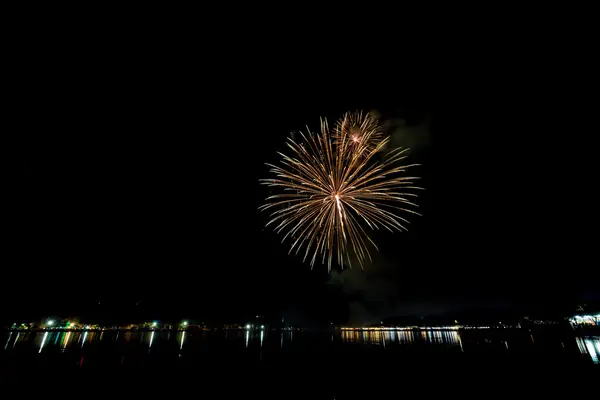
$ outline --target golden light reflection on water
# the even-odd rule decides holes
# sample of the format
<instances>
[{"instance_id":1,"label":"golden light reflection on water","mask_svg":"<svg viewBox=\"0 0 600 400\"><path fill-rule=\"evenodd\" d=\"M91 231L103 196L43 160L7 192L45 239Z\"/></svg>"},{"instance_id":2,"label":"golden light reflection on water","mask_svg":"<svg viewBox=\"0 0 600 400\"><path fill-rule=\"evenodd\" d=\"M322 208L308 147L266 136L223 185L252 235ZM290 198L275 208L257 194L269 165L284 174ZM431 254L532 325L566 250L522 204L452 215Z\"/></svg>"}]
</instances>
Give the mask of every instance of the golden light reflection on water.
<instances>
[{"instance_id":1,"label":"golden light reflection on water","mask_svg":"<svg viewBox=\"0 0 600 400\"><path fill-rule=\"evenodd\" d=\"M63 350L64 352L64 350L68 345L71 340L72 332L70 331L68 332L67 332L62 342L61 346Z\"/></svg>"},{"instance_id":2,"label":"golden light reflection on water","mask_svg":"<svg viewBox=\"0 0 600 400\"><path fill-rule=\"evenodd\" d=\"M355 343L379 345L386 346L387 343L408 344L412 343L416 341L415 333L419 336L419 341L436 344L434 343L457 345L462 347L459 334L456 330L445 331L437 330L422 330L417 333L412 330L342 330L342 341L345 343Z\"/></svg>"}]
</instances>

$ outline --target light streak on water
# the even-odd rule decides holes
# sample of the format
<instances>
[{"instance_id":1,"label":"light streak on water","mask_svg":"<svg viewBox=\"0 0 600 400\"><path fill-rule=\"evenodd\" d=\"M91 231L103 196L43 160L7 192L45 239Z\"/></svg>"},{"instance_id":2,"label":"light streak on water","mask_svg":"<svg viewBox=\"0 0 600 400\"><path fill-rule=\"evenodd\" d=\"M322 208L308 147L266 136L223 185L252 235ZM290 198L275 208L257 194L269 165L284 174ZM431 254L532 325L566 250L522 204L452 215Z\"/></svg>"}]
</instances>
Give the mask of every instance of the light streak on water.
<instances>
[{"instance_id":1,"label":"light streak on water","mask_svg":"<svg viewBox=\"0 0 600 400\"><path fill-rule=\"evenodd\" d=\"M600 337L579 338L579 336L576 341L580 351L583 354L589 354L591 359L594 364L600 364Z\"/></svg>"},{"instance_id":2,"label":"light streak on water","mask_svg":"<svg viewBox=\"0 0 600 400\"><path fill-rule=\"evenodd\" d=\"M348 329L341 331L341 335L344 342L361 343L379 345L386 347L389 345L402 344L408 344L415 341L412 330L396 329L374 329L370 330L364 329ZM433 329L422 329L417 337L417 341L421 341L432 344L446 344L458 346L463 350L459 334L456 330L445 331Z\"/></svg>"},{"instance_id":3,"label":"light streak on water","mask_svg":"<svg viewBox=\"0 0 600 400\"><path fill-rule=\"evenodd\" d=\"M9 336L4 347L4 349L6 349L9 343L12 336L13 332L11 331Z\"/></svg>"},{"instance_id":4,"label":"light streak on water","mask_svg":"<svg viewBox=\"0 0 600 400\"><path fill-rule=\"evenodd\" d=\"M86 331L83 336L81 347L83 348L84 345L87 338L88 332L89 331Z\"/></svg>"},{"instance_id":5,"label":"light streak on water","mask_svg":"<svg viewBox=\"0 0 600 400\"><path fill-rule=\"evenodd\" d=\"M38 353L41 353L43 348L48 335L48 332L44 332L46 333L44 334L42 342Z\"/></svg>"},{"instance_id":6,"label":"light streak on water","mask_svg":"<svg viewBox=\"0 0 600 400\"><path fill-rule=\"evenodd\" d=\"M70 330L66 335L62 343L62 346L63 350L67 346L70 339L71 334Z\"/></svg>"},{"instance_id":7,"label":"light streak on water","mask_svg":"<svg viewBox=\"0 0 600 400\"><path fill-rule=\"evenodd\" d=\"M20 336L20 332L19 331L16 337L12 347L14 348L16 345L18 341Z\"/></svg>"},{"instance_id":8,"label":"light streak on water","mask_svg":"<svg viewBox=\"0 0 600 400\"><path fill-rule=\"evenodd\" d=\"M249 333L248 329L245 333L245 347L247 348L249 345Z\"/></svg>"},{"instance_id":9,"label":"light streak on water","mask_svg":"<svg viewBox=\"0 0 600 400\"><path fill-rule=\"evenodd\" d=\"M153 340L155 332L153 331L152 331L150 340L149 345L149 350L152 346Z\"/></svg>"},{"instance_id":10,"label":"light streak on water","mask_svg":"<svg viewBox=\"0 0 600 400\"><path fill-rule=\"evenodd\" d=\"M262 348L263 343L264 333L265 332L261 330L260 337L260 345Z\"/></svg>"},{"instance_id":11,"label":"light streak on water","mask_svg":"<svg viewBox=\"0 0 600 400\"><path fill-rule=\"evenodd\" d=\"M180 349L184 348L183 347L184 342L185 338L186 331L185 333L185 330L182 334L180 346Z\"/></svg>"}]
</instances>

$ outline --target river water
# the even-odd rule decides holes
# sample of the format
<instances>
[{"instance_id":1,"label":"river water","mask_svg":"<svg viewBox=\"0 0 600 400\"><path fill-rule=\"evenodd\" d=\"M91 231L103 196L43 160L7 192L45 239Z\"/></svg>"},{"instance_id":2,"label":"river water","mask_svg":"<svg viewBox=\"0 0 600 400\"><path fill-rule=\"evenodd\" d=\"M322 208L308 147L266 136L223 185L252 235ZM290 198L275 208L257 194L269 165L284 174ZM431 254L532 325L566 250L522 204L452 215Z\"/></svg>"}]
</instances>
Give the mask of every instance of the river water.
<instances>
[{"instance_id":1,"label":"river water","mask_svg":"<svg viewBox=\"0 0 600 400\"><path fill-rule=\"evenodd\" d=\"M286 382L284 391L311 390L307 396L316 398L313 391L350 389L361 385L372 390L374 384L380 391L397 390L398 380L407 371L436 377L467 369L493 372L499 367L509 370L524 367L523 371L532 371L542 368L577 369L581 367L598 371L600 354L600 337L563 337L552 335L547 336L524 333L501 335L475 330L468 332L427 330L391 331L341 331L324 333L265 331L125 332L121 331L25 332L3 332L0 366L4 372L31 370L112 370L119 369L124 371L151 370L169 371L186 370L199 371L195 376L205 385L216 379L227 379L220 387L230 385L240 377L251 376L269 387ZM261 397L282 398L286 396L274 395L270 397L263 393ZM230 398L236 398L237 390L232 389ZM337 395L337 399L350 397Z\"/></svg>"}]
</instances>

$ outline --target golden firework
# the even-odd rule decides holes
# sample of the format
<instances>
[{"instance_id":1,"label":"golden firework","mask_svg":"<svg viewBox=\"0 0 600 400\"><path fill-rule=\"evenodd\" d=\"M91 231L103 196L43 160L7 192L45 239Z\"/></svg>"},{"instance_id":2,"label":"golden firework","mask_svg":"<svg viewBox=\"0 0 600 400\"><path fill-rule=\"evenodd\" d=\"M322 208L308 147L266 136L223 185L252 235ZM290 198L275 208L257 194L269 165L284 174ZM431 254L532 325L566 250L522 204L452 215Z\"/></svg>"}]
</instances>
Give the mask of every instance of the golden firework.
<instances>
[{"instance_id":1,"label":"golden firework","mask_svg":"<svg viewBox=\"0 0 600 400\"><path fill-rule=\"evenodd\" d=\"M337 122L332 135L335 145L342 146L347 150L351 151L368 150L373 150L383 139L383 132L378 120L369 113L359 112L347 112Z\"/></svg>"},{"instance_id":2,"label":"golden firework","mask_svg":"<svg viewBox=\"0 0 600 400\"><path fill-rule=\"evenodd\" d=\"M291 156L279 153L282 157L281 166L268 164L275 177L261 180L263 184L279 192L268 197L261 210L273 209L267 226L274 225L276 233L284 233L283 241L290 238L292 242L290 252L298 253L304 248L304 261L309 258L312 267L319 256L324 264L326 259L329 270L334 257L343 269L345 262L351 266L354 258L362 268L367 260L371 260L369 243L378 249L367 233L366 227L372 230L384 228L390 231L404 231L408 220L399 215L398 211L419 214L409 208L417 205L408 199L418 196L412 190L421 189L413 184L416 177L404 176L408 168L418 164L402 165L407 149L394 149L387 154L382 161L375 160L375 155L385 147L390 138L372 140L379 132L374 127L377 123L369 118L362 118L363 140L357 141L344 133L349 123L359 120L346 114L338 123L334 137L330 131L326 120L322 120L320 132L300 133L300 141L289 138L287 142Z\"/></svg>"}]
</instances>

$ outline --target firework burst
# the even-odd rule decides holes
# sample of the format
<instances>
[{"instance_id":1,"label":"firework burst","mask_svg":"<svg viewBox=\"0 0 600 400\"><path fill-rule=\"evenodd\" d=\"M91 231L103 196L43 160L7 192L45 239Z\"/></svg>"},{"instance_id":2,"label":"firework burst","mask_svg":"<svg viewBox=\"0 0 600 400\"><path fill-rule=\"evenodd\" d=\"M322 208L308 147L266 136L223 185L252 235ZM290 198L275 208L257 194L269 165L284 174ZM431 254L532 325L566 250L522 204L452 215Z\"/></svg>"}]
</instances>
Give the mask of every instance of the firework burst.
<instances>
[{"instance_id":1,"label":"firework burst","mask_svg":"<svg viewBox=\"0 0 600 400\"><path fill-rule=\"evenodd\" d=\"M299 133L300 140L289 138L287 144L291 152L289 156L281 153L281 165L269 165L275 177L260 182L278 192L266 198L266 204L259 209L272 211L267 226L274 226L275 232L284 234L283 240L291 240L290 253L304 253L304 261L309 259L312 267L319 257L323 264L327 263L329 270L334 259L343 268L346 263L351 267L353 258L362 268L371 257L368 247L378 248L368 235L367 229L374 230L404 231L408 221L399 214L403 212L419 214L409 208L417 206L410 199L416 197L413 181L419 178L404 176L407 169L415 165L405 165L401 163L408 149L394 149L387 154L382 161L375 160L375 155L383 149L390 139L379 137L380 131L376 130L377 122L360 114L346 114L338 123L332 136L326 121L322 121L320 132ZM362 140L356 141L346 133L355 121L361 121Z\"/></svg>"},{"instance_id":2,"label":"firework burst","mask_svg":"<svg viewBox=\"0 0 600 400\"><path fill-rule=\"evenodd\" d=\"M336 145L341 146L348 151L373 151L383 139L383 131L377 119L373 118L371 114L367 113L357 112L352 113L348 112L343 115L338 121L333 131L332 136Z\"/></svg>"}]
</instances>

